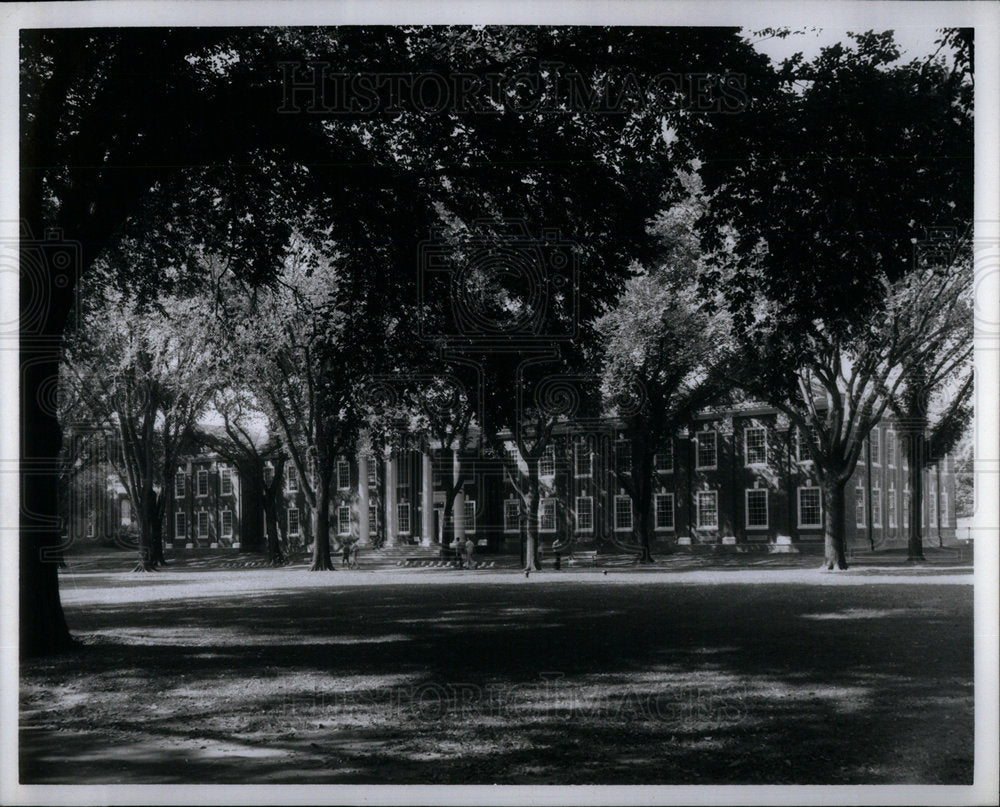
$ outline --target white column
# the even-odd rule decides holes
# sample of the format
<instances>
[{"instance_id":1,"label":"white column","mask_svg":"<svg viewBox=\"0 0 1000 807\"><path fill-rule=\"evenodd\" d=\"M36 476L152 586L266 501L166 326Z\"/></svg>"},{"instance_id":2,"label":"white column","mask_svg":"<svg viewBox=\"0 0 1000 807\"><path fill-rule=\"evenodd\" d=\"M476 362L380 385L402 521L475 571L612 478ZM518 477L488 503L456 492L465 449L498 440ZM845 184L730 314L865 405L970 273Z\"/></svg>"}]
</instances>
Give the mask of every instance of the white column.
<instances>
[{"instance_id":1,"label":"white column","mask_svg":"<svg viewBox=\"0 0 1000 807\"><path fill-rule=\"evenodd\" d=\"M460 490L456 495L454 500L453 509L454 536L456 540L464 543L465 539L465 502L464 491ZM453 484L457 483L460 472L460 460L459 451L453 452Z\"/></svg>"},{"instance_id":2,"label":"white column","mask_svg":"<svg viewBox=\"0 0 1000 807\"><path fill-rule=\"evenodd\" d=\"M396 513L397 480L396 475L396 458L394 454L388 454L385 459L385 478L384 485L386 546L396 546L398 527Z\"/></svg>"},{"instance_id":3,"label":"white column","mask_svg":"<svg viewBox=\"0 0 1000 807\"><path fill-rule=\"evenodd\" d=\"M422 484L421 507L421 545L430 546L436 542L436 537L433 533L434 523L433 484L433 474L430 450L426 449L422 454L422 461L421 480Z\"/></svg>"},{"instance_id":4,"label":"white column","mask_svg":"<svg viewBox=\"0 0 1000 807\"><path fill-rule=\"evenodd\" d=\"M358 537L361 544L365 545L369 544L369 505L370 497L368 473L368 457L361 453L358 458L358 516L357 520L359 533Z\"/></svg>"}]
</instances>

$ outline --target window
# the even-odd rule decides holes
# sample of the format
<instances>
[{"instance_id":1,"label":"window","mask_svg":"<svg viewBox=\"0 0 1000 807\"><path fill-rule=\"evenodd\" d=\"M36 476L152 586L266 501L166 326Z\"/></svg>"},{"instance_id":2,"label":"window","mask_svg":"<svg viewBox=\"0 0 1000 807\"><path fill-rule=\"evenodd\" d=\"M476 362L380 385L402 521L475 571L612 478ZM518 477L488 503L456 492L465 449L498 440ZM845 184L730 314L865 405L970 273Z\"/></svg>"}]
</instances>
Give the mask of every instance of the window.
<instances>
[{"instance_id":1,"label":"window","mask_svg":"<svg viewBox=\"0 0 1000 807\"><path fill-rule=\"evenodd\" d=\"M183 471L179 471L175 473L174 482L174 494L176 498L183 498L185 495L185 476Z\"/></svg>"},{"instance_id":2,"label":"window","mask_svg":"<svg viewBox=\"0 0 1000 807\"><path fill-rule=\"evenodd\" d=\"M377 467L375 458L370 455L367 459L367 476L369 488L371 491L377 487Z\"/></svg>"},{"instance_id":3,"label":"window","mask_svg":"<svg viewBox=\"0 0 1000 807\"><path fill-rule=\"evenodd\" d=\"M662 448L662 452L654 455L654 469L658 472L665 473L669 473L673 471L674 457L673 444L672 440L668 440Z\"/></svg>"},{"instance_id":4,"label":"window","mask_svg":"<svg viewBox=\"0 0 1000 807\"><path fill-rule=\"evenodd\" d=\"M186 513L179 511L175 514L175 538L185 538L187 533Z\"/></svg>"},{"instance_id":5,"label":"window","mask_svg":"<svg viewBox=\"0 0 1000 807\"><path fill-rule=\"evenodd\" d=\"M942 491L940 495L940 515L941 525L947 527L949 519L949 501L947 492Z\"/></svg>"},{"instance_id":6,"label":"window","mask_svg":"<svg viewBox=\"0 0 1000 807\"><path fill-rule=\"evenodd\" d=\"M714 469L717 465L717 432L714 430L706 430L697 433L697 452L696 469Z\"/></svg>"},{"instance_id":7,"label":"window","mask_svg":"<svg viewBox=\"0 0 1000 807\"><path fill-rule=\"evenodd\" d=\"M297 508L287 508L287 531L290 536L298 536L300 527L299 522L299 513Z\"/></svg>"},{"instance_id":8,"label":"window","mask_svg":"<svg viewBox=\"0 0 1000 807\"><path fill-rule=\"evenodd\" d=\"M274 469L271 464L267 464L264 468L264 479L265 485L269 487L272 484L274 476Z\"/></svg>"},{"instance_id":9,"label":"window","mask_svg":"<svg viewBox=\"0 0 1000 807\"><path fill-rule=\"evenodd\" d=\"M286 489L289 491L298 491L298 476L295 468L293 464L288 464L286 467Z\"/></svg>"},{"instance_id":10,"label":"window","mask_svg":"<svg viewBox=\"0 0 1000 807\"><path fill-rule=\"evenodd\" d=\"M764 489L746 489L745 494L745 504L746 526L747 530L754 530L767 529L769 525L768 514L768 491Z\"/></svg>"},{"instance_id":11,"label":"window","mask_svg":"<svg viewBox=\"0 0 1000 807\"><path fill-rule=\"evenodd\" d=\"M232 511L228 509L221 510L221 532L224 537L231 537L233 534L233 515Z\"/></svg>"},{"instance_id":12,"label":"window","mask_svg":"<svg viewBox=\"0 0 1000 807\"><path fill-rule=\"evenodd\" d=\"M813 528L822 526L822 515L821 492L819 487L798 487L798 527L803 528Z\"/></svg>"},{"instance_id":13,"label":"window","mask_svg":"<svg viewBox=\"0 0 1000 807\"><path fill-rule=\"evenodd\" d=\"M198 537L207 537L209 534L209 514L205 511L198 512Z\"/></svg>"},{"instance_id":14,"label":"window","mask_svg":"<svg viewBox=\"0 0 1000 807\"><path fill-rule=\"evenodd\" d=\"M616 532L625 532L632 531L633 521L632 498L626 495L616 495L614 501L614 528Z\"/></svg>"},{"instance_id":15,"label":"window","mask_svg":"<svg viewBox=\"0 0 1000 807\"><path fill-rule=\"evenodd\" d=\"M202 497L208 495L208 471L203 469L197 472L197 496Z\"/></svg>"},{"instance_id":16,"label":"window","mask_svg":"<svg viewBox=\"0 0 1000 807\"><path fill-rule=\"evenodd\" d=\"M888 430L886 433L886 458L888 467L894 468L896 463L896 443L894 431Z\"/></svg>"},{"instance_id":17,"label":"window","mask_svg":"<svg viewBox=\"0 0 1000 807\"><path fill-rule=\"evenodd\" d=\"M873 486L871 496L872 518L872 526L876 528L881 528L882 524L881 511L881 489Z\"/></svg>"},{"instance_id":18,"label":"window","mask_svg":"<svg viewBox=\"0 0 1000 807\"><path fill-rule=\"evenodd\" d=\"M576 530L579 532L592 532L594 527L593 514L593 498L589 496L576 497Z\"/></svg>"},{"instance_id":19,"label":"window","mask_svg":"<svg viewBox=\"0 0 1000 807\"><path fill-rule=\"evenodd\" d=\"M465 526L468 533L476 533L477 513L477 505L474 499L465 498Z\"/></svg>"},{"instance_id":20,"label":"window","mask_svg":"<svg viewBox=\"0 0 1000 807\"><path fill-rule=\"evenodd\" d=\"M554 476L555 472L555 449L553 445L548 445L545 448L539 461L539 476Z\"/></svg>"},{"instance_id":21,"label":"window","mask_svg":"<svg viewBox=\"0 0 1000 807\"><path fill-rule=\"evenodd\" d=\"M338 535L349 535L351 531L351 518L350 507L346 505L340 505L337 510L337 517Z\"/></svg>"},{"instance_id":22,"label":"window","mask_svg":"<svg viewBox=\"0 0 1000 807\"><path fill-rule=\"evenodd\" d=\"M654 495L654 530L674 530L674 493L661 493Z\"/></svg>"},{"instance_id":23,"label":"window","mask_svg":"<svg viewBox=\"0 0 1000 807\"><path fill-rule=\"evenodd\" d=\"M122 499L120 508L121 516L120 522L124 527L130 524L132 520L131 503L129 499Z\"/></svg>"},{"instance_id":24,"label":"window","mask_svg":"<svg viewBox=\"0 0 1000 807\"><path fill-rule=\"evenodd\" d=\"M369 504L368 509L368 532L369 536L373 536L377 535L378 517L378 509L377 505Z\"/></svg>"},{"instance_id":25,"label":"window","mask_svg":"<svg viewBox=\"0 0 1000 807\"><path fill-rule=\"evenodd\" d=\"M888 528L897 528L897 495L894 478L890 476L887 503ZM888 456L888 443L887 441L887 458Z\"/></svg>"},{"instance_id":26,"label":"window","mask_svg":"<svg viewBox=\"0 0 1000 807\"><path fill-rule=\"evenodd\" d=\"M865 493L865 488L858 486L855 490L855 519L856 527L861 528L866 527L866 516Z\"/></svg>"},{"instance_id":27,"label":"window","mask_svg":"<svg viewBox=\"0 0 1000 807\"><path fill-rule=\"evenodd\" d=\"M762 427L753 427L744 430L745 464L748 466L765 464L767 448L766 443L766 429Z\"/></svg>"},{"instance_id":28,"label":"window","mask_svg":"<svg viewBox=\"0 0 1000 807\"><path fill-rule=\"evenodd\" d=\"M619 474L630 474L632 469L631 442L626 439L620 439L616 441L615 452L616 469Z\"/></svg>"},{"instance_id":29,"label":"window","mask_svg":"<svg viewBox=\"0 0 1000 807\"><path fill-rule=\"evenodd\" d=\"M718 495L716 491L699 491L696 495L696 528L702 530L713 530L718 528Z\"/></svg>"},{"instance_id":30,"label":"window","mask_svg":"<svg viewBox=\"0 0 1000 807\"><path fill-rule=\"evenodd\" d=\"M819 449L819 439L816 430L811 427L807 429L798 428L796 431L797 460L801 462L812 462L812 456L808 444L810 439L815 449Z\"/></svg>"},{"instance_id":31,"label":"window","mask_svg":"<svg viewBox=\"0 0 1000 807\"><path fill-rule=\"evenodd\" d=\"M350 488L350 469L348 461L343 458L339 458L337 462L337 467L336 471L337 479L337 487L341 490L345 490Z\"/></svg>"},{"instance_id":32,"label":"window","mask_svg":"<svg viewBox=\"0 0 1000 807\"><path fill-rule=\"evenodd\" d=\"M397 512L398 532L403 535L407 535L411 533L410 514L410 504L407 502L400 502L397 507Z\"/></svg>"},{"instance_id":33,"label":"window","mask_svg":"<svg viewBox=\"0 0 1000 807\"><path fill-rule=\"evenodd\" d=\"M539 530L541 532L551 533L556 531L556 500L552 498L544 498L540 500L540 507Z\"/></svg>"},{"instance_id":34,"label":"window","mask_svg":"<svg viewBox=\"0 0 1000 807\"><path fill-rule=\"evenodd\" d=\"M222 495L232 495L233 491L232 478L232 470L227 466L220 467L220 491Z\"/></svg>"},{"instance_id":35,"label":"window","mask_svg":"<svg viewBox=\"0 0 1000 807\"><path fill-rule=\"evenodd\" d=\"M520 511L520 502L514 499L509 499L504 501L504 509L503 513L504 523L504 533L516 533L519 531Z\"/></svg>"},{"instance_id":36,"label":"window","mask_svg":"<svg viewBox=\"0 0 1000 807\"><path fill-rule=\"evenodd\" d=\"M902 516L902 524L904 528L908 528L910 522L909 513L911 506L911 495L909 489L904 489L903 495Z\"/></svg>"},{"instance_id":37,"label":"window","mask_svg":"<svg viewBox=\"0 0 1000 807\"><path fill-rule=\"evenodd\" d=\"M577 443L575 446L575 460L574 473L577 478L583 478L592 476L592 456L589 445L585 443Z\"/></svg>"},{"instance_id":38,"label":"window","mask_svg":"<svg viewBox=\"0 0 1000 807\"><path fill-rule=\"evenodd\" d=\"M869 444L871 455L871 461L873 465L880 465L881 460L880 453L880 432L877 426L870 431L869 440Z\"/></svg>"},{"instance_id":39,"label":"window","mask_svg":"<svg viewBox=\"0 0 1000 807\"><path fill-rule=\"evenodd\" d=\"M934 527L938 526L937 507L937 499L936 492L932 491L927 497L928 505L928 510L929 526Z\"/></svg>"}]
</instances>

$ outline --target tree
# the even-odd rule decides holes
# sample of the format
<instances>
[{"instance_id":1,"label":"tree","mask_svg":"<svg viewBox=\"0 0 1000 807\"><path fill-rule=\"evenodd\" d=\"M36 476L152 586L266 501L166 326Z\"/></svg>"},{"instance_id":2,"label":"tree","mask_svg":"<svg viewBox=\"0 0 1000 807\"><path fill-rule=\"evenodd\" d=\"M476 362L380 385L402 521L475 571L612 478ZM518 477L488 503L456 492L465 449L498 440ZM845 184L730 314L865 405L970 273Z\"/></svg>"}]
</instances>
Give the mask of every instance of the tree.
<instances>
[{"instance_id":1,"label":"tree","mask_svg":"<svg viewBox=\"0 0 1000 807\"><path fill-rule=\"evenodd\" d=\"M662 104L648 103L641 84L666 70L703 73L714 80L716 102L729 73L757 70L762 59L731 29L677 29L346 27L335 29L188 29L50 30L27 32L21 39L21 214L26 222L22 248L29 254L48 227L59 228L76 251L67 276L56 284L57 266L43 267L44 314L22 320L22 456L43 462L59 456L61 430L37 394L58 376L58 357L38 335L61 335L72 305L74 285L108 246L136 232L158 266L173 265L177 287L203 279L199 262L188 260L187 243L223 244L236 273L252 286L275 278L293 224L304 207L319 207L360 271L389 273L382 298L366 304L377 329L414 296L413 245L445 211L460 211L461 219L517 215L544 226L572 188L575 202L559 222L590 222L576 234L581 241L604 240L605 253L630 254L641 231L626 213L637 192L661 184L650 144L663 143ZM438 114L415 108L387 114L397 99L392 81L375 90L375 111L365 104L326 114L288 86L277 65L325 61L340 71L366 73L377 63L390 74L411 73L417 64L430 75L482 75L473 109L456 102ZM56 478L24 472L20 587L23 642L25 653L62 649L70 639L61 610L55 566L43 560L47 550L58 545ZM566 66L565 81L549 82L565 102L540 109L527 86L517 79L526 69L550 76L556 63ZM150 274L121 277L122 285L148 301L163 291L160 277ZM691 114L673 149L683 159L689 157L707 120ZM26 273L21 298L27 314L36 301L35 276ZM413 343L412 331L399 324L386 338ZM530 205L502 203L505 196L524 196L539 191ZM659 98L692 100L685 86L671 91ZM497 98L486 76L504 76ZM600 285L604 266L597 265L593 276ZM619 100L638 113L622 115ZM612 290L621 270L608 275Z\"/></svg>"},{"instance_id":2,"label":"tree","mask_svg":"<svg viewBox=\"0 0 1000 807\"><path fill-rule=\"evenodd\" d=\"M923 272L955 274L970 285L964 289L957 287L952 292L954 299L944 296L941 306L955 306L950 316L924 347L922 353L909 356L902 366L902 382L890 406L899 419L906 457L910 491L908 541L908 561L924 561L922 547L923 471L954 449L961 439L971 418L973 330L972 271L967 239L960 243L952 243L947 238L945 243L925 243L917 253Z\"/></svg>"},{"instance_id":3,"label":"tree","mask_svg":"<svg viewBox=\"0 0 1000 807\"><path fill-rule=\"evenodd\" d=\"M913 265L913 245L930 225L964 231L971 214L972 162L971 87L954 79L943 58L901 65L890 33L854 35L855 48L833 45L807 65L797 56L777 68L778 89L745 115L732 117L704 134L709 152L743 154L740 160L724 163L706 160L699 170L710 203L699 224L705 249L716 254L715 267L704 274L703 286L723 295L732 318L743 367L751 369L742 386L784 411L798 429L815 432L818 444L809 446L824 493L827 568L847 568L843 548L844 491L865 437L900 387L903 366L930 359L924 343L936 339L956 309L962 278L929 275ZM901 300L923 313L918 318L900 308Z\"/></svg>"},{"instance_id":4,"label":"tree","mask_svg":"<svg viewBox=\"0 0 1000 807\"><path fill-rule=\"evenodd\" d=\"M698 211L693 200L664 211L650 228L663 245L663 253L653 268L641 269L626 282L625 292L614 307L597 324L603 339L602 385L606 404L622 421L631 449L629 471L616 470L616 477L632 498L641 562L652 562L650 519L655 456L698 411L729 391L726 343L729 329L723 312L710 310L701 297L698 282L704 268L693 226Z\"/></svg>"},{"instance_id":5,"label":"tree","mask_svg":"<svg viewBox=\"0 0 1000 807\"><path fill-rule=\"evenodd\" d=\"M99 276L86 285L76 329L64 343L64 380L89 422L114 431L116 450L111 452L111 460L138 517L140 528L138 571L151 571L164 563L162 532L165 507L173 492L171 483L179 454L189 445L197 419L205 409L212 394L213 359L206 353L199 324L203 316L197 300L168 298L153 310L128 300Z\"/></svg>"},{"instance_id":6,"label":"tree","mask_svg":"<svg viewBox=\"0 0 1000 807\"><path fill-rule=\"evenodd\" d=\"M230 461L239 471L241 482L241 536L244 543L251 534L266 535L266 563L273 566L282 566L286 561L278 529L282 482L285 459L282 444L265 422L259 407L247 390L238 388L244 381L231 371L240 364L226 362L228 387L217 391L213 399L213 407L222 419L222 434L206 429L200 431L199 440ZM267 463L271 463L271 477L266 474Z\"/></svg>"}]
</instances>

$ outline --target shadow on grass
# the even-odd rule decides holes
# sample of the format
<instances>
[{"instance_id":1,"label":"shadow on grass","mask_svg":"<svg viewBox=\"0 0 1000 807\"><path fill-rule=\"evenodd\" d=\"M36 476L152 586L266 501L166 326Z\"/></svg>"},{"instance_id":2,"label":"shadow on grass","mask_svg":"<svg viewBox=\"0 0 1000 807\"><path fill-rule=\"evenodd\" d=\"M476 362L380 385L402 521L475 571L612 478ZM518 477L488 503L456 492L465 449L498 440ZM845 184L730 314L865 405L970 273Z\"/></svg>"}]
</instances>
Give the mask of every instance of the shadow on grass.
<instances>
[{"instance_id":1,"label":"shadow on grass","mask_svg":"<svg viewBox=\"0 0 1000 807\"><path fill-rule=\"evenodd\" d=\"M80 653L23 665L21 781L69 782L773 783L970 782L972 760L972 589L968 586L811 587L789 584L636 586L595 582L552 587L497 584L486 587L380 585L287 590L197 598L72 608L70 623L86 643Z\"/></svg>"}]
</instances>

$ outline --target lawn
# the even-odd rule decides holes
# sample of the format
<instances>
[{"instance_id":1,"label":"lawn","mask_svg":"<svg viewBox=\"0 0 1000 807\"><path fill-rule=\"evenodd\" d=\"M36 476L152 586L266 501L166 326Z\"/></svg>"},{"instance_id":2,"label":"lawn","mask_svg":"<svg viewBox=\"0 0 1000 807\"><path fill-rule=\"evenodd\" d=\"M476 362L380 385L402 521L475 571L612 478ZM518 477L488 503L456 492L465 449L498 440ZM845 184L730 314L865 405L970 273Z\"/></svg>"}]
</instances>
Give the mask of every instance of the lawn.
<instances>
[{"instance_id":1,"label":"lawn","mask_svg":"<svg viewBox=\"0 0 1000 807\"><path fill-rule=\"evenodd\" d=\"M100 569L61 573L67 620L84 647L77 653L22 665L20 777L23 783L247 783L764 784L936 783L971 784L973 753L972 567L869 566L826 575L810 560L775 568L542 572L529 577L510 571L367 570L312 574L301 569L174 569L147 576Z\"/></svg>"}]
</instances>

